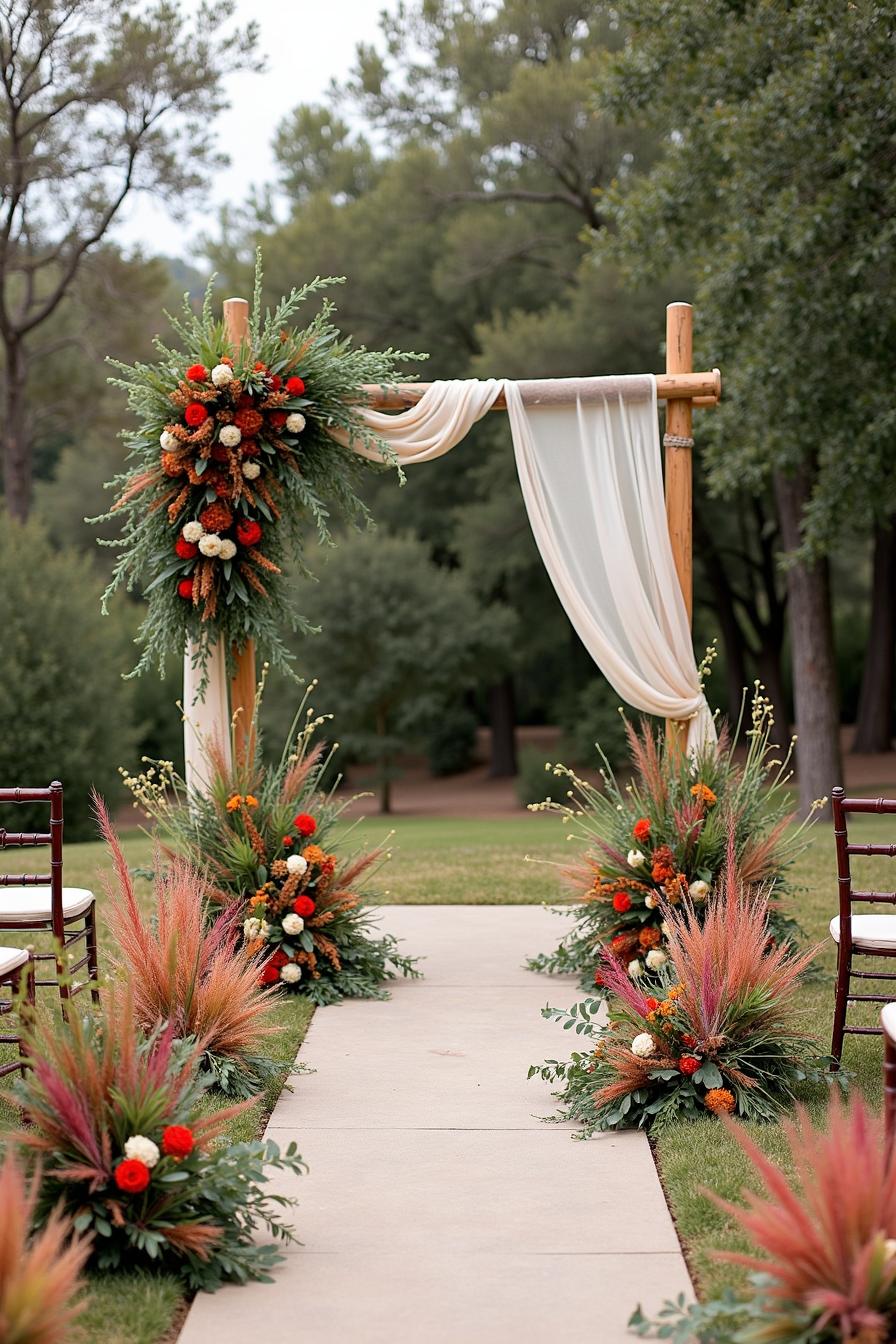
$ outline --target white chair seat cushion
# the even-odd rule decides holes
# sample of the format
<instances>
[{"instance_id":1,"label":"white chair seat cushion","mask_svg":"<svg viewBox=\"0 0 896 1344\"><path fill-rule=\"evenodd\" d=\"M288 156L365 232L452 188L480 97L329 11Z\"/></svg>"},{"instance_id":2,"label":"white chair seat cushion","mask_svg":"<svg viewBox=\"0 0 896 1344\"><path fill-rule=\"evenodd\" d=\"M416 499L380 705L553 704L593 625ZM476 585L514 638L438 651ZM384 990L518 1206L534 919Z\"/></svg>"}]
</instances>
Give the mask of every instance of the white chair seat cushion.
<instances>
[{"instance_id":1,"label":"white chair seat cushion","mask_svg":"<svg viewBox=\"0 0 896 1344\"><path fill-rule=\"evenodd\" d=\"M6 947L0 947L0 978L23 966L27 963L29 954L26 950Z\"/></svg>"},{"instance_id":2,"label":"white chair seat cushion","mask_svg":"<svg viewBox=\"0 0 896 1344\"><path fill-rule=\"evenodd\" d=\"M896 1042L896 1002L891 1002L883 1006L881 1014L883 1026L888 1035Z\"/></svg>"},{"instance_id":3,"label":"white chair seat cushion","mask_svg":"<svg viewBox=\"0 0 896 1344\"><path fill-rule=\"evenodd\" d=\"M860 948L873 947L896 948L896 915L875 915L853 915L851 920L853 945ZM839 944L840 938L840 916L835 916L830 923L830 933L835 942Z\"/></svg>"},{"instance_id":4,"label":"white chair seat cushion","mask_svg":"<svg viewBox=\"0 0 896 1344\"><path fill-rule=\"evenodd\" d=\"M51 888L47 886L26 887L22 886L0 887L0 924L29 924L42 920L49 920L51 913ZM66 887L62 890L64 918L75 918L85 913L94 902L94 894L86 889Z\"/></svg>"}]
</instances>

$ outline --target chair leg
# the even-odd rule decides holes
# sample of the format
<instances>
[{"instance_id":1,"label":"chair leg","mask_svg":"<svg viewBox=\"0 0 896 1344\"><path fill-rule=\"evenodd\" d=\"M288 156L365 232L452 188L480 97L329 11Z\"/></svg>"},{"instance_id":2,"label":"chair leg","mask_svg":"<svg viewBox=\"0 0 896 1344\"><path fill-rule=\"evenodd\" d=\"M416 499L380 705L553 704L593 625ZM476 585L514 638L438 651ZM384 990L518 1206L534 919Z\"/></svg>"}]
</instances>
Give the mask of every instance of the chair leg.
<instances>
[{"instance_id":1,"label":"chair leg","mask_svg":"<svg viewBox=\"0 0 896 1344\"><path fill-rule=\"evenodd\" d=\"M91 905L85 917L86 941L86 949L88 960L88 973L91 984L91 994L94 1004L99 1004L100 998L98 984L98 966L97 933L95 910L95 905Z\"/></svg>"},{"instance_id":2,"label":"chair leg","mask_svg":"<svg viewBox=\"0 0 896 1344\"><path fill-rule=\"evenodd\" d=\"M838 957L831 1055L834 1061L832 1069L839 1069L842 1054L851 966L851 956L845 952L842 944L838 944Z\"/></svg>"},{"instance_id":3,"label":"chair leg","mask_svg":"<svg viewBox=\"0 0 896 1344\"><path fill-rule=\"evenodd\" d=\"M24 995L21 1001L19 1013L20 1017L19 1051L21 1072L24 1079L26 1070L30 1063L28 1050L25 1038L26 1031L33 1025L36 1012L35 961L30 958L23 970L25 979L24 986Z\"/></svg>"},{"instance_id":4,"label":"chair leg","mask_svg":"<svg viewBox=\"0 0 896 1344\"><path fill-rule=\"evenodd\" d=\"M61 1010L63 1021L68 1022L68 1013L71 996L71 987L68 968L63 957L64 937L54 935L55 947L55 957L57 973L57 984L60 996Z\"/></svg>"}]
</instances>

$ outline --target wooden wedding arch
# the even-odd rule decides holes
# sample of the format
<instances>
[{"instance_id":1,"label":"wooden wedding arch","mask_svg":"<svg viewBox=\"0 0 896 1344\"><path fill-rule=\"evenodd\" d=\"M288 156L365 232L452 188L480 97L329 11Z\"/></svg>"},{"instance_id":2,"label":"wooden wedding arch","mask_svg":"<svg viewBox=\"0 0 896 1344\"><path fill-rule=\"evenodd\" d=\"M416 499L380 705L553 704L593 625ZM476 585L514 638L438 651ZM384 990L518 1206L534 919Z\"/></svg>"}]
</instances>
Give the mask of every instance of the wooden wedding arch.
<instances>
[{"instance_id":1,"label":"wooden wedding arch","mask_svg":"<svg viewBox=\"0 0 896 1344\"><path fill-rule=\"evenodd\" d=\"M664 437L666 514L674 562L690 626L693 612L693 547L692 540L693 408L715 406L722 395L721 371L693 372L693 309L690 303L673 302L666 308L666 370L657 376L657 398L666 402L666 428ZM233 672L230 683L230 707L234 722L235 748L240 754L253 748L253 709L257 682L255 644L249 640L242 650L233 649ZM430 383L395 384L384 391L379 387L366 387L369 407L379 410L401 410L420 402ZM234 352L248 342L249 303L243 298L225 299L222 310L228 339ZM687 726L670 720L669 731L683 741ZM507 409L502 393L489 408L494 411Z\"/></svg>"}]
</instances>

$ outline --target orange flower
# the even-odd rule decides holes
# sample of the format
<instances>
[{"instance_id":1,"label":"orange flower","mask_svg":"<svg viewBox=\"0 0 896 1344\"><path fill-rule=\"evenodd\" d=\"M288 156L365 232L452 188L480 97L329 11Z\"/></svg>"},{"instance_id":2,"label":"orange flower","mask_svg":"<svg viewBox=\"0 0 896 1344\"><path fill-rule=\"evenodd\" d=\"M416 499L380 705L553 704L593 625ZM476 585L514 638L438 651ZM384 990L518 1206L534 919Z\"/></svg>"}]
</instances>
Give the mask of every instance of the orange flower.
<instances>
[{"instance_id":1,"label":"orange flower","mask_svg":"<svg viewBox=\"0 0 896 1344\"><path fill-rule=\"evenodd\" d=\"M639 942L641 946L646 949L654 948L658 946L661 940L661 934L659 930L653 927L644 927L639 934Z\"/></svg>"},{"instance_id":2,"label":"orange flower","mask_svg":"<svg viewBox=\"0 0 896 1344\"><path fill-rule=\"evenodd\" d=\"M247 807L254 808L258 806L258 802L257 798L250 794L245 796L244 802Z\"/></svg>"},{"instance_id":3,"label":"orange flower","mask_svg":"<svg viewBox=\"0 0 896 1344\"><path fill-rule=\"evenodd\" d=\"M706 785L701 782L697 782L690 790L692 796L703 802L708 807L713 806L717 801L717 797L713 791Z\"/></svg>"},{"instance_id":4,"label":"orange flower","mask_svg":"<svg viewBox=\"0 0 896 1344\"><path fill-rule=\"evenodd\" d=\"M251 899L249 904L256 905L265 903L267 899L267 894L265 889L259 889Z\"/></svg>"},{"instance_id":5,"label":"orange flower","mask_svg":"<svg viewBox=\"0 0 896 1344\"><path fill-rule=\"evenodd\" d=\"M724 1113L731 1114L735 1108L735 1096L726 1088L715 1088L707 1091L704 1099L706 1107L716 1116Z\"/></svg>"},{"instance_id":6,"label":"orange flower","mask_svg":"<svg viewBox=\"0 0 896 1344\"><path fill-rule=\"evenodd\" d=\"M230 797L227 801L226 806L228 812L233 812L241 806L243 799L241 795L235 794Z\"/></svg>"},{"instance_id":7,"label":"orange flower","mask_svg":"<svg viewBox=\"0 0 896 1344\"><path fill-rule=\"evenodd\" d=\"M323 866L328 857L319 845L314 844L310 844L303 849L302 854L308 863Z\"/></svg>"},{"instance_id":8,"label":"orange flower","mask_svg":"<svg viewBox=\"0 0 896 1344\"><path fill-rule=\"evenodd\" d=\"M674 1000L680 997L684 991L682 984L678 984L671 987L667 992L667 996L670 1000Z\"/></svg>"}]
</instances>

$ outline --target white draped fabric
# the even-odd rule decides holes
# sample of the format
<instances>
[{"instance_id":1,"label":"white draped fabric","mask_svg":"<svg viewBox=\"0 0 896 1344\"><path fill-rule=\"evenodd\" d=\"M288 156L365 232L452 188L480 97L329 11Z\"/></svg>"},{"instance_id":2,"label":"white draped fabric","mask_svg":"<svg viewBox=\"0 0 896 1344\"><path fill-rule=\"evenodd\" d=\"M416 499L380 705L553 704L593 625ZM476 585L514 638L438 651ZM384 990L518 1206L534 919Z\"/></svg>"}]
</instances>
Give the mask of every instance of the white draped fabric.
<instances>
[{"instance_id":1,"label":"white draped fabric","mask_svg":"<svg viewBox=\"0 0 896 1344\"><path fill-rule=\"evenodd\" d=\"M231 759L230 713L228 701L228 681L225 652L220 640L212 650L207 666L207 683L202 698L198 692L203 677L194 663L195 646L191 641L184 655L184 726L185 778L189 792L207 793L209 785L204 743L214 741L220 742L229 766Z\"/></svg>"}]
</instances>

